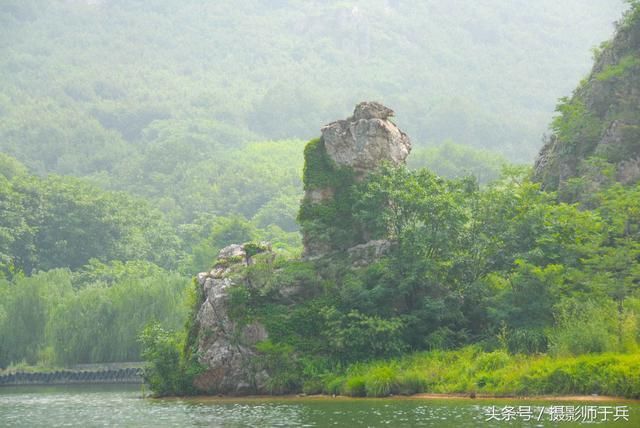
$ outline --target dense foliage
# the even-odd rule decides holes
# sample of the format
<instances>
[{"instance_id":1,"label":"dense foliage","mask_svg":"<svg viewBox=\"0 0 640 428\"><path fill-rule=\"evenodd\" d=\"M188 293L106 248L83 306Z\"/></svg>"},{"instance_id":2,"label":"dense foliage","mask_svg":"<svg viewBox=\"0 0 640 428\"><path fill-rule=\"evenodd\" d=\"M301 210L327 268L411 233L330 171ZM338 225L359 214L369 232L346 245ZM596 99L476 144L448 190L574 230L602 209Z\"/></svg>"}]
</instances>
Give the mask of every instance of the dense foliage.
<instances>
[{"instance_id":1,"label":"dense foliage","mask_svg":"<svg viewBox=\"0 0 640 428\"><path fill-rule=\"evenodd\" d=\"M166 301L160 284L156 313L141 311L139 321L131 322L129 339L122 340L122 335L95 334L95 325L79 317L71 324L54 315L53 306L59 305L70 313L81 310L86 316L104 306L107 316L125 320L138 318L123 309L126 292L107 291L100 288L75 295L85 286L72 287L73 293L62 293L59 300L22 305L22 281L39 280L59 268L71 270L70 275L92 270L101 263L111 264L139 260L145 263L129 263L132 272L137 265L142 279L146 265L181 271L184 284L194 273L209 268L218 250L232 243L264 240L271 241L279 253L294 256L299 255L300 243L295 217L299 204L301 180L296 165L301 164L299 150L302 146L296 142L268 142L248 145L240 152L234 153L223 166L229 174L218 177L214 182L224 199L214 202L229 206L233 203L251 219L238 215L201 214L190 223L173 226L175 219L146 200L120 192L104 192L91 181L53 175L42 178L31 175L21 163L6 155L0 155L0 206L2 210L0 229L0 264L6 283L0 319L4 319L2 366L24 360L30 363L57 364L139 359L139 345L132 340L140 326L154 319L172 319L171 326L181 325L170 302L182 299L171 291ZM53 345L53 335L61 336L66 328L74 328L75 344L71 348L61 338ZM458 164L461 171L478 164L470 162ZM350 201L342 205L342 213L350 211ZM6 309L15 304L21 308L15 312ZM276 196L257 209L270 194ZM165 286L177 280L177 275L173 280L161 281ZM16 315L32 320L16 321ZM280 164L288 165L290 169L276 168ZM31 329L35 334L23 337ZM10 328L15 324L25 328ZM137 295L133 289L129 297Z\"/></svg>"},{"instance_id":2,"label":"dense foliage","mask_svg":"<svg viewBox=\"0 0 640 428\"><path fill-rule=\"evenodd\" d=\"M248 287L241 281L234 292L232 315L238 320L261 320L271 336L260 348L259 363L274 374L271 387L274 394L303 389L331 392L323 381L349 364L429 349L450 349L474 343L489 351L499 349L507 355L547 353L559 357L608 352L637 353L640 342L640 211L640 187L613 185L597 195L598 206L591 210L557 202L554 194L540 191L540 185L530 181L528 169L507 169L500 180L481 189L472 178L445 180L424 169L411 171L403 167L386 167L363 182L350 185L355 222L373 238L389 238L394 242L388 255L364 268L354 269L350 257L342 253L312 261L262 260L247 268ZM278 290L294 286L299 294L282 299ZM357 393L342 384L343 391L353 395L369 394L364 382ZM536 392L556 392L552 387L535 388ZM638 394L616 389L616 394Z\"/></svg>"},{"instance_id":3,"label":"dense foliage","mask_svg":"<svg viewBox=\"0 0 640 428\"><path fill-rule=\"evenodd\" d=\"M231 243L264 239L276 242L275 248L284 254L299 254L300 239L293 226L295 209L286 189L264 209L258 211L252 221L236 216L202 215L192 222L175 227L168 216L144 199L122 192L104 191L89 181L66 176L50 175L42 178L31 175L23 165L11 157L0 153L0 368L17 363L50 365L139 360L141 347L137 339L142 328L150 322L159 322L160 328L174 330L182 327L187 311L182 305L192 273L209 268L218 250ZM264 151L270 143L255 154L277 162L277 154L267 156ZM267 186L258 176L259 168L255 168L256 183ZM292 231L286 233L277 223ZM265 197L252 192L254 198ZM230 162L227 167L238 167Z\"/></svg>"},{"instance_id":4,"label":"dense foliage","mask_svg":"<svg viewBox=\"0 0 640 428\"><path fill-rule=\"evenodd\" d=\"M45 270L62 267L76 269L86 264L91 258L105 262L111 260L147 260L167 268L175 268L180 258L180 240L162 214L145 201L120 193L105 192L80 180L69 177L52 176L42 179L26 174L18 163L0 153L0 200L3 218L0 239L0 268L6 272L14 270L30 273L35 270Z\"/></svg>"}]
</instances>

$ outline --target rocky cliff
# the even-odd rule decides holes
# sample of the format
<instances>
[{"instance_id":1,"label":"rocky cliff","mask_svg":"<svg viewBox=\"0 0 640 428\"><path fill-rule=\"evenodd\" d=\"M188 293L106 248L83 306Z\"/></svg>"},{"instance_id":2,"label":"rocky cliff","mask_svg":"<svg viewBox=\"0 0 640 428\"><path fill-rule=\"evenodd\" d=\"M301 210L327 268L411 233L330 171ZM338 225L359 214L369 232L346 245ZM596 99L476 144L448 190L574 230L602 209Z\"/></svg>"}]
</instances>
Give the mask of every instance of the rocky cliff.
<instances>
[{"instance_id":1,"label":"rocky cliff","mask_svg":"<svg viewBox=\"0 0 640 428\"><path fill-rule=\"evenodd\" d=\"M230 290L234 285L241 284L242 280L234 279L234 274L252 263L254 254L270 251L268 244L260 246L245 245L232 245L222 249L211 272L200 273L197 278L198 284L202 291L203 301L197 314L197 346L198 362L207 369L195 379L194 386L201 392L229 394L233 395L266 392L265 385L268 375L254 365L253 358L256 354L255 345L268 337L265 327L257 322L239 323L230 316Z\"/></svg>"},{"instance_id":2,"label":"rocky cliff","mask_svg":"<svg viewBox=\"0 0 640 428\"><path fill-rule=\"evenodd\" d=\"M535 163L535 178L548 190L558 190L561 198L565 200L579 200L584 193L596 191L606 181L616 180L625 184L632 184L640 181L640 7L634 6L619 24L614 38L602 45L600 50L595 53L596 59L592 71L569 98L562 99L557 109L559 114L551 125L553 133L546 141Z\"/></svg>"}]
</instances>

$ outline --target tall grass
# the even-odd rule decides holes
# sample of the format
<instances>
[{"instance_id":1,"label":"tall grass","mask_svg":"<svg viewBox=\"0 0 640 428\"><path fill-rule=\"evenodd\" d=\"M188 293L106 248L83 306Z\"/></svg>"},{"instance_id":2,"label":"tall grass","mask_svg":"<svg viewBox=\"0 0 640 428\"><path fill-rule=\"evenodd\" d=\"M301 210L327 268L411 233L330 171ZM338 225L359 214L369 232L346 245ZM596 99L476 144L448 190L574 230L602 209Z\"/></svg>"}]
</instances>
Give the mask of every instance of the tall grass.
<instances>
[{"instance_id":1,"label":"tall grass","mask_svg":"<svg viewBox=\"0 0 640 428\"><path fill-rule=\"evenodd\" d=\"M552 394L597 394L640 398L640 354L611 354L583 355L575 357L554 357L546 355L511 355L504 351L484 352L478 347L472 346L454 351L434 351L414 354L397 359L354 365L342 375L327 376L324 380L325 392L353 396L381 397L396 394L406 395L424 392L435 393L477 393L516 396Z\"/></svg>"}]
</instances>

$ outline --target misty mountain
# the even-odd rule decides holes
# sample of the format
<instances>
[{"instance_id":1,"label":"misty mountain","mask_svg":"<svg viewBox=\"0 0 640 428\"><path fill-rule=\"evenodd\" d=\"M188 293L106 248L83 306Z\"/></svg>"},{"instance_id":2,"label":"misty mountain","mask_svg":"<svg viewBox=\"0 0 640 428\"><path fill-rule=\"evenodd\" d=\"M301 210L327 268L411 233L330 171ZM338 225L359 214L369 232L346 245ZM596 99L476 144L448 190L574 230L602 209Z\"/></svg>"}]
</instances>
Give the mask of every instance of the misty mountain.
<instances>
[{"instance_id":1,"label":"misty mountain","mask_svg":"<svg viewBox=\"0 0 640 428\"><path fill-rule=\"evenodd\" d=\"M37 0L7 0L0 5L0 150L19 158L37 172L56 172L88 175L99 171L116 172L123 158L137 157L156 143L163 130L177 130L174 144L191 146L193 154L187 161L206 154L218 143L232 148L249 140L314 137L320 125L347 113L357 101L377 99L395 109L400 123L418 145L432 145L450 139L457 143L496 150L514 160L529 161L536 152L556 104L590 68L590 49L611 33L613 21L619 17L624 6L621 1L554 0L527 1L421 1L387 0L342 2L281 0L203 1ZM205 128L206 137L191 145L188 129Z\"/></svg>"}]
</instances>

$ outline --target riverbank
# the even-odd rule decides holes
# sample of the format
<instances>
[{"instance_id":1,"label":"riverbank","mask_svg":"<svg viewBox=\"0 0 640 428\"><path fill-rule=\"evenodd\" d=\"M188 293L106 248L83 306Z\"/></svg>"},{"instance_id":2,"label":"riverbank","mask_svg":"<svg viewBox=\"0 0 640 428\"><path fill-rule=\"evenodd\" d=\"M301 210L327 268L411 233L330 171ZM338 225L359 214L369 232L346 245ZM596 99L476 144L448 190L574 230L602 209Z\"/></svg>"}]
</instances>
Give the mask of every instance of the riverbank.
<instances>
[{"instance_id":1,"label":"riverbank","mask_svg":"<svg viewBox=\"0 0 640 428\"><path fill-rule=\"evenodd\" d=\"M627 402L640 403L640 399L636 398L637 399L614 396L588 395L551 395L529 396L497 396L485 394L481 394L477 395L473 398L466 394L429 394L424 393L420 394L415 394L411 396L400 398L417 399L462 399L467 400L472 399L481 400L511 400L515 399L520 400L537 401L570 402Z\"/></svg>"},{"instance_id":2,"label":"riverbank","mask_svg":"<svg viewBox=\"0 0 640 428\"><path fill-rule=\"evenodd\" d=\"M239 396L201 395L182 397L158 397L162 400L182 400L206 403L249 403L272 402L339 401L398 400L454 401L471 402L475 401L482 402L503 402L507 403L515 400L519 401L548 402L560 403L573 402L596 403L625 403L640 404L640 399L629 398L614 396L584 395L551 395L529 396L498 396L486 394L479 394L472 398L469 394L447 394L422 393L410 395L394 395L383 397L355 397L340 395L335 396L323 394L310 395L300 394L276 395L259 395Z\"/></svg>"},{"instance_id":3,"label":"riverbank","mask_svg":"<svg viewBox=\"0 0 640 428\"><path fill-rule=\"evenodd\" d=\"M397 359L351 365L342 375L328 375L313 382L304 383L305 394L322 393L358 397L380 397L394 395L413 396L417 394L444 394L452 398L457 396L496 397L597 397L607 396L640 399L640 354L600 354L560 357L553 357L549 355L512 355L504 351L484 352L478 347L470 346L456 351L434 351L411 354Z\"/></svg>"}]
</instances>

